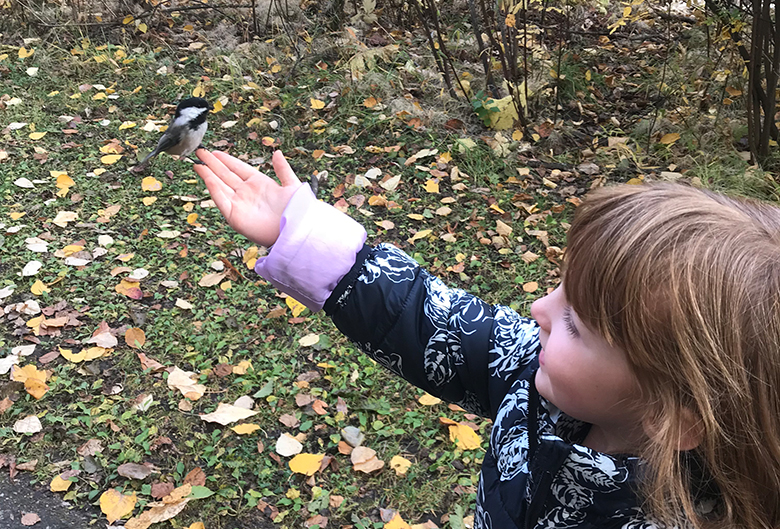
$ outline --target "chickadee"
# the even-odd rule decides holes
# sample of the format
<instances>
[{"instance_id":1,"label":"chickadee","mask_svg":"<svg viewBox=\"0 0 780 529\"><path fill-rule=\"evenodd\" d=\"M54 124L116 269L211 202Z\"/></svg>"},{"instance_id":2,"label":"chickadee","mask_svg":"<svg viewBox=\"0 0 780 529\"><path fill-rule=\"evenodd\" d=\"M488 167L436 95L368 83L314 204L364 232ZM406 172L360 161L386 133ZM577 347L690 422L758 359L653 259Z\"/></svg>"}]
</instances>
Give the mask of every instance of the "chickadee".
<instances>
[{"instance_id":1,"label":"chickadee","mask_svg":"<svg viewBox=\"0 0 780 529\"><path fill-rule=\"evenodd\" d=\"M177 155L181 158L188 157L200 147L208 125L206 120L208 111L213 110L213 106L204 99L196 97L181 100L177 106L174 118L152 152L144 158L138 167L145 167L146 163L161 152ZM191 159L194 163L203 164L199 160Z\"/></svg>"}]
</instances>

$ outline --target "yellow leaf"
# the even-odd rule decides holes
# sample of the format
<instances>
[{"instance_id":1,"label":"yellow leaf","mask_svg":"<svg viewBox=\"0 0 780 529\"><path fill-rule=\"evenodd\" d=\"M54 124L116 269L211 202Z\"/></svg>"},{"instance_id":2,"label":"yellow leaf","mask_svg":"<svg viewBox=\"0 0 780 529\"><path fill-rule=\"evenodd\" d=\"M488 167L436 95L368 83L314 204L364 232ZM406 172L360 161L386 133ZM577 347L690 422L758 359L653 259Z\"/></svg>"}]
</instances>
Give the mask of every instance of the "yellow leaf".
<instances>
[{"instance_id":1,"label":"yellow leaf","mask_svg":"<svg viewBox=\"0 0 780 529\"><path fill-rule=\"evenodd\" d=\"M232 373L235 374L242 375L246 374L248 370L252 365L250 360L241 360L238 365L232 367Z\"/></svg>"},{"instance_id":2,"label":"yellow leaf","mask_svg":"<svg viewBox=\"0 0 780 529\"><path fill-rule=\"evenodd\" d=\"M261 139L262 144L265 146L273 146L275 143L275 139L271 137L266 136Z\"/></svg>"},{"instance_id":3,"label":"yellow leaf","mask_svg":"<svg viewBox=\"0 0 780 529\"><path fill-rule=\"evenodd\" d=\"M414 220L420 221L424 220L424 219L423 215L419 214L412 213L407 215L410 218Z\"/></svg>"},{"instance_id":4,"label":"yellow leaf","mask_svg":"<svg viewBox=\"0 0 780 529\"><path fill-rule=\"evenodd\" d=\"M94 346L89 348L85 352L85 356L84 360L87 361L91 360L105 356L113 350L98 346Z\"/></svg>"},{"instance_id":5,"label":"yellow leaf","mask_svg":"<svg viewBox=\"0 0 780 529\"><path fill-rule=\"evenodd\" d=\"M281 65L277 63L271 67L271 73L279 73L281 70Z\"/></svg>"},{"instance_id":6,"label":"yellow leaf","mask_svg":"<svg viewBox=\"0 0 780 529\"><path fill-rule=\"evenodd\" d=\"M427 230L423 230L419 231L412 237L406 240L409 242L413 244L418 240L422 239L426 237L432 233L432 230L428 229Z\"/></svg>"},{"instance_id":7,"label":"yellow leaf","mask_svg":"<svg viewBox=\"0 0 780 529\"><path fill-rule=\"evenodd\" d=\"M512 139L515 141L521 141L523 138L523 132L519 130L515 130L512 134Z\"/></svg>"},{"instance_id":8,"label":"yellow leaf","mask_svg":"<svg viewBox=\"0 0 780 529\"><path fill-rule=\"evenodd\" d=\"M99 92L94 95L93 95L92 99L97 101L98 100L103 100L107 99L107 94L103 92Z\"/></svg>"},{"instance_id":9,"label":"yellow leaf","mask_svg":"<svg viewBox=\"0 0 780 529\"><path fill-rule=\"evenodd\" d=\"M226 291L232 288L232 282L230 281L225 281L220 284L220 288L224 291Z\"/></svg>"},{"instance_id":10,"label":"yellow leaf","mask_svg":"<svg viewBox=\"0 0 780 529\"><path fill-rule=\"evenodd\" d=\"M384 525L384 529L411 529L411 527L408 523L404 521L397 512L394 517L388 522Z\"/></svg>"},{"instance_id":11,"label":"yellow leaf","mask_svg":"<svg viewBox=\"0 0 780 529\"><path fill-rule=\"evenodd\" d=\"M130 496L123 494L115 489L109 489L101 495L99 502L102 511L107 517L109 524L113 524L117 520L125 518L133 511L137 501L137 497L134 491Z\"/></svg>"},{"instance_id":12,"label":"yellow leaf","mask_svg":"<svg viewBox=\"0 0 780 529\"><path fill-rule=\"evenodd\" d=\"M256 424L246 423L244 424L240 424L230 428L239 435L245 435L250 434L261 428Z\"/></svg>"},{"instance_id":13,"label":"yellow leaf","mask_svg":"<svg viewBox=\"0 0 780 529\"><path fill-rule=\"evenodd\" d=\"M29 138L32 140L38 140L44 137L47 133L48 132L34 132L29 134Z\"/></svg>"},{"instance_id":14,"label":"yellow leaf","mask_svg":"<svg viewBox=\"0 0 780 529\"><path fill-rule=\"evenodd\" d=\"M80 363L86 359L86 349L84 349L78 353L74 354L71 349L64 349L59 346L59 351L61 356L67 360L74 363Z\"/></svg>"},{"instance_id":15,"label":"yellow leaf","mask_svg":"<svg viewBox=\"0 0 780 529\"><path fill-rule=\"evenodd\" d=\"M440 423L448 425L450 437L450 440L456 443L457 447L463 450L471 450L478 449L481 445L481 439L477 433L469 426L440 416Z\"/></svg>"},{"instance_id":16,"label":"yellow leaf","mask_svg":"<svg viewBox=\"0 0 780 529\"><path fill-rule=\"evenodd\" d=\"M129 24L133 22L134 18L132 15L128 15L123 19L122 24L125 25Z\"/></svg>"},{"instance_id":17,"label":"yellow leaf","mask_svg":"<svg viewBox=\"0 0 780 529\"><path fill-rule=\"evenodd\" d=\"M291 309L293 317L297 317L305 310L306 306L301 303L293 298L289 296L285 300L286 305Z\"/></svg>"},{"instance_id":18,"label":"yellow leaf","mask_svg":"<svg viewBox=\"0 0 780 529\"><path fill-rule=\"evenodd\" d=\"M418 402L422 405L428 406L432 406L438 404L442 402L439 398L433 396L427 393L418 398Z\"/></svg>"},{"instance_id":19,"label":"yellow leaf","mask_svg":"<svg viewBox=\"0 0 780 529\"><path fill-rule=\"evenodd\" d=\"M289 463L289 467L293 472L313 476L319 469L324 456L324 454L314 454L302 453L295 456Z\"/></svg>"},{"instance_id":20,"label":"yellow leaf","mask_svg":"<svg viewBox=\"0 0 780 529\"><path fill-rule=\"evenodd\" d=\"M375 107L378 103L379 102L375 97L371 96L372 97L367 98L363 101L363 105L367 108L371 108Z\"/></svg>"},{"instance_id":21,"label":"yellow leaf","mask_svg":"<svg viewBox=\"0 0 780 529\"><path fill-rule=\"evenodd\" d=\"M75 185L75 183L65 172L58 174L55 185L60 189L67 188L71 187Z\"/></svg>"},{"instance_id":22,"label":"yellow leaf","mask_svg":"<svg viewBox=\"0 0 780 529\"><path fill-rule=\"evenodd\" d=\"M40 335L40 325L44 320L46 316L42 315L31 319L26 322L26 326L30 327L33 331L34 335L36 336Z\"/></svg>"},{"instance_id":23,"label":"yellow leaf","mask_svg":"<svg viewBox=\"0 0 780 529\"><path fill-rule=\"evenodd\" d=\"M115 288L115 291L128 297L132 299L138 300L143 298L143 293L140 288L138 283L128 281L123 279Z\"/></svg>"},{"instance_id":24,"label":"yellow leaf","mask_svg":"<svg viewBox=\"0 0 780 529\"><path fill-rule=\"evenodd\" d=\"M198 82L194 89L193 88L192 95L194 97L201 97L201 98L205 96L205 90L203 86L202 82Z\"/></svg>"},{"instance_id":25,"label":"yellow leaf","mask_svg":"<svg viewBox=\"0 0 780 529\"><path fill-rule=\"evenodd\" d=\"M142 201L144 205L149 206L156 202L158 197L154 196L149 196L151 197L143 197Z\"/></svg>"},{"instance_id":26,"label":"yellow leaf","mask_svg":"<svg viewBox=\"0 0 780 529\"><path fill-rule=\"evenodd\" d=\"M632 178L626 182L626 184L631 185L639 185L643 184L643 179L639 178Z\"/></svg>"},{"instance_id":27,"label":"yellow leaf","mask_svg":"<svg viewBox=\"0 0 780 529\"><path fill-rule=\"evenodd\" d=\"M142 33L146 33L148 29L148 26L144 23L140 23L137 27L138 31Z\"/></svg>"},{"instance_id":28,"label":"yellow leaf","mask_svg":"<svg viewBox=\"0 0 780 529\"><path fill-rule=\"evenodd\" d=\"M62 492L67 491L73 482L68 480L64 480L58 475L53 478L50 484L50 490L53 492Z\"/></svg>"},{"instance_id":29,"label":"yellow leaf","mask_svg":"<svg viewBox=\"0 0 780 529\"><path fill-rule=\"evenodd\" d=\"M8 215L14 220L17 220L21 218L26 215L26 212L12 212Z\"/></svg>"},{"instance_id":30,"label":"yellow leaf","mask_svg":"<svg viewBox=\"0 0 780 529\"><path fill-rule=\"evenodd\" d=\"M45 292L50 292L50 289L40 280L36 280L32 286L31 291L34 295L39 296Z\"/></svg>"},{"instance_id":31,"label":"yellow leaf","mask_svg":"<svg viewBox=\"0 0 780 529\"><path fill-rule=\"evenodd\" d=\"M395 471L397 475L405 475L407 471L411 465L410 461L400 456L397 455L390 459L390 467Z\"/></svg>"},{"instance_id":32,"label":"yellow leaf","mask_svg":"<svg viewBox=\"0 0 780 529\"><path fill-rule=\"evenodd\" d=\"M24 382L24 389L31 395L37 399L39 399L45 395L49 388L46 384L46 371L40 371L33 364L29 364L23 367L15 366L11 367L11 379L20 382Z\"/></svg>"},{"instance_id":33,"label":"yellow leaf","mask_svg":"<svg viewBox=\"0 0 780 529\"><path fill-rule=\"evenodd\" d=\"M62 253L63 251L65 257L68 257L74 254L83 250L85 248L81 245L67 245L62 249Z\"/></svg>"},{"instance_id":34,"label":"yellow leaf","mask_svg":"<svg viewBox=\"0 0 780 529\"><path fill-rule=\"evenodd\" d=\"M122 158L122 155L114 154L110 155L105 155L100 158L101 163L105 164L106 165L111 165L115 163L120 159Z\"/></svg>"},{"instance_id":35,"label":"yellow leaf","mask_svg":"<svg viewBox=\"0 0 780 529\"><path fill-rule=\"evenodd\" d=\"M510 95L498 100L488 99L488 107L492 110L488 115L489 127L495 130L505 130L513 127L514 123L519 118L511 95Z\"/></svg>"},{"instance_id":36,"label":"yellow leaf","mask_svg":"<svg viewBox=\"0 0 780 529\"><path fill-rule=\"evenodd\" d=\"M632 11L632 10L631 6L626 6L623 10L622 17L623 15L623 18L629 17Z\"/></svg>"},{"instance_id":37,"label":"yellow leaf","mask_svg":"<svg viewBox=\"0 0 780 529\"><path fill-rule=\"evenodd\" d=\"M213 104L213 108L212 113L216 113L220 111L224 108L222 102L218 100Z\"/></svg>"},{"instance_id":38,"label":"yellow leaf","mask_svg":"<svg viewBox=\"0 0 780 529\"><path fill-rule=\"evenodd\" d=\"M29 57L33 55L35 51L34 49L27 50L27 49L23 47L19 49L18 54L18 58L23 59Z\"/></svg>"},{"instance_id":39,"label":"yellow leaf","mask_svg":"<svg viewBox=\"0 0 780 529\"><path fill-rule=\"evenodd\" d=\"M660 143L667 145L671 144L681 138L680 134L676 133L667 133L661 138Z\"/></svg>"},{"instance_id":40,"label":"yellow leaf","mask_svg":"<svg viewBox=\"0 0 780 529\"><path fill-rule=\"evenodd\" d=\"M255 265L258 258L258 248L255 246L251 246L253 247L248 248L244 254L242 258L243 261L246 265L248 269L253 270Z\"/></svg>"},{"instance_id":41,"label":"yellow leaf","mask_svg":"<svg viewBox=\"0 0 780 529\"><path fill-rule=\"evenodd\" d=\"M122 130L131 128L136 127L136 123L131 121L125 121L119 126L118 130Z\"/></svg>"},{"instance_id":42,"label":"yellow leaf","mask_svg":"<svg viewBox=\"0 0 780 529\"><path fill-rule=\"evenodd\" d=\"M186 222L191 225L196 225L197 223L196 222L199 216L197 213L190 213L187 217Z\"/></svg>"},{"instance_id":43,"label":"yellow leaf","mask_svg":"<svg viewBox=\"0 0 780 529\"><path fill-rule=\"evenodd\" d=\"M142 191L158 191L162 189L162 183L152 176L149 176L142 179Z\"/></svg>"},{"instance_id":44,"label":"yellow leaf","mask_svg":"<svg viewBox=\"0 0 780 529\"><path fill-rule=\"evenodd\" d=\"M314 98L310 98L311 108L316 110L324 108L326 106L325 102L322 101Z\"/></svg>"},{"instance_id":45,"label":"yellow leaf","mask_svg":"<svg viewBox=\"0 0 780 529\"><path fill-rule=\"evenodd\" d=\"M426 181L424 186L426 191L433 194L438 194L439 192L439 183L432 179L430 179Z\"/></svg>"},{"instance_id":46,"label":"yellow leaf","mask_svg":"<svg viewBox=\"0 0 780 529\"><path fill-rule=\"evenodd\" d=\"M192 524L187 528L185 529L205 529L205 524L204 526L203 522L195 522Z\"/></svg>"}]
</instances>

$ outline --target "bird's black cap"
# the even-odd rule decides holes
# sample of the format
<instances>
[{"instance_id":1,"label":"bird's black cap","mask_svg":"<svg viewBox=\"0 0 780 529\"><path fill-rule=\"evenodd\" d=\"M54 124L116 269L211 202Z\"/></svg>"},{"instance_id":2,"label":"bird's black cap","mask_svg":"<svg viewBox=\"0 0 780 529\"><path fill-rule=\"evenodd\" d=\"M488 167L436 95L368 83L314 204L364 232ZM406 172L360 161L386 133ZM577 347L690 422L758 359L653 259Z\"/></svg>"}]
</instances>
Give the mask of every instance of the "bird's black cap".
<instances>
[{"instance_id":1,"label":"bird's black cap","mask_svg":"<svg viewBox=\"0 0 780 529\"><path fill-rule=\"evenodd\" d=\"M209 110L213 110L213 106L206 100L202 98L196 97L192 97L190 98L184 99L179 102L176 109L176 115L178 116L182 109L194 107L197 108L204 108Z\"/></svg>"}]
</instances>

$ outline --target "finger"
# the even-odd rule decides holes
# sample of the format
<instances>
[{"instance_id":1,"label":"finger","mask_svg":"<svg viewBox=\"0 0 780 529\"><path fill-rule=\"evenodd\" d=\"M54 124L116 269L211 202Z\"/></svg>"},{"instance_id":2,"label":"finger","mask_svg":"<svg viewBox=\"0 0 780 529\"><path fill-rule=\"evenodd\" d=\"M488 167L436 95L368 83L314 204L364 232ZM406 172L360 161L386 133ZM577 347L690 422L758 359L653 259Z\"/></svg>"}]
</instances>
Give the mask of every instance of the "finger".
<instances>
[{"instance_id":1,"label":"finger","mask_svg":"<svg viewBox=\"0 0 780 529\"><path fill-rule=\"evenodd\" d=\"M215 154L230 156L218 151L213 152L213 153L201 148L196 151L197 157L209 167L213 173L215 175L228 186L234 190L243 184L243 180L231 170L223 164L219 157L215 156Z\"/></svg>"},{"instance_id":2,"label":"finger","mask_svg":"<svg viewBox=\"0 0 780 529\"><path fill-rule=\"evenodd\" d=\"M201 177L206 185L213 200L223 216L228 217L232 209L232 204L231 197L235 194L233 190L218 177L214 173L208 166L200 165L194 166L195 172Z\"/></svg>"},{"instance_id":3,"label":"finger","mask_svg":"<svg viewBox=\"0 0 780 529\"><path fill-rule=\"evenodd\" d=\"M274 152L272 160L275 173L283 186L287 186L300 184L300 181L297 177L281 151L278 150Z\"/></svg>"},{"instance_id":4,"label":"finger","mask_svg":"<svg viewBox=\"0 0 780 529\"><path fill-rule=\"evenodd\" d=\"M250 165L226 153L218 151L215 151L215 155L223 165L243 180L247 180L259 174L263 174Z\"/></svg>"}]
</instances>

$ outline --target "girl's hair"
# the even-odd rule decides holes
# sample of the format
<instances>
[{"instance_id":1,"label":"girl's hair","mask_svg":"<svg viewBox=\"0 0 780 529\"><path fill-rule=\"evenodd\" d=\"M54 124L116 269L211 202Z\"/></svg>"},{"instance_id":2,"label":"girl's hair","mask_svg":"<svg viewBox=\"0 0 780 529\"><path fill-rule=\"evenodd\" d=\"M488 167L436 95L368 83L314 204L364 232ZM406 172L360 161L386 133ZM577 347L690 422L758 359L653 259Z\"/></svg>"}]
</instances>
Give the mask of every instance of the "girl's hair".
<instances>
[{"instance_id":1,"label":"girl's hair","mask_svg":"<svg viewBox=\"0 0 780 529\"><path fill-rule=\"evenodd\" d=\"M673 184L607 187L591 193L578 209L568 234L564 288L569 303L586 325L623 350L639 382L650 438L639 454L649 470L640 488L647 512L666 524L690 524L697 528L721 527L758 529L780 528L780 209L767 204ZM702 487L718 491L720 506L715 516L703 516L694 506L697 493ZM680 453L680 440L693 432L700 440L696 449ZM690 460L695 460L700 472L691 472ZM706 484L692 475L704 474Z\"/></svg>"}]
</instances>

